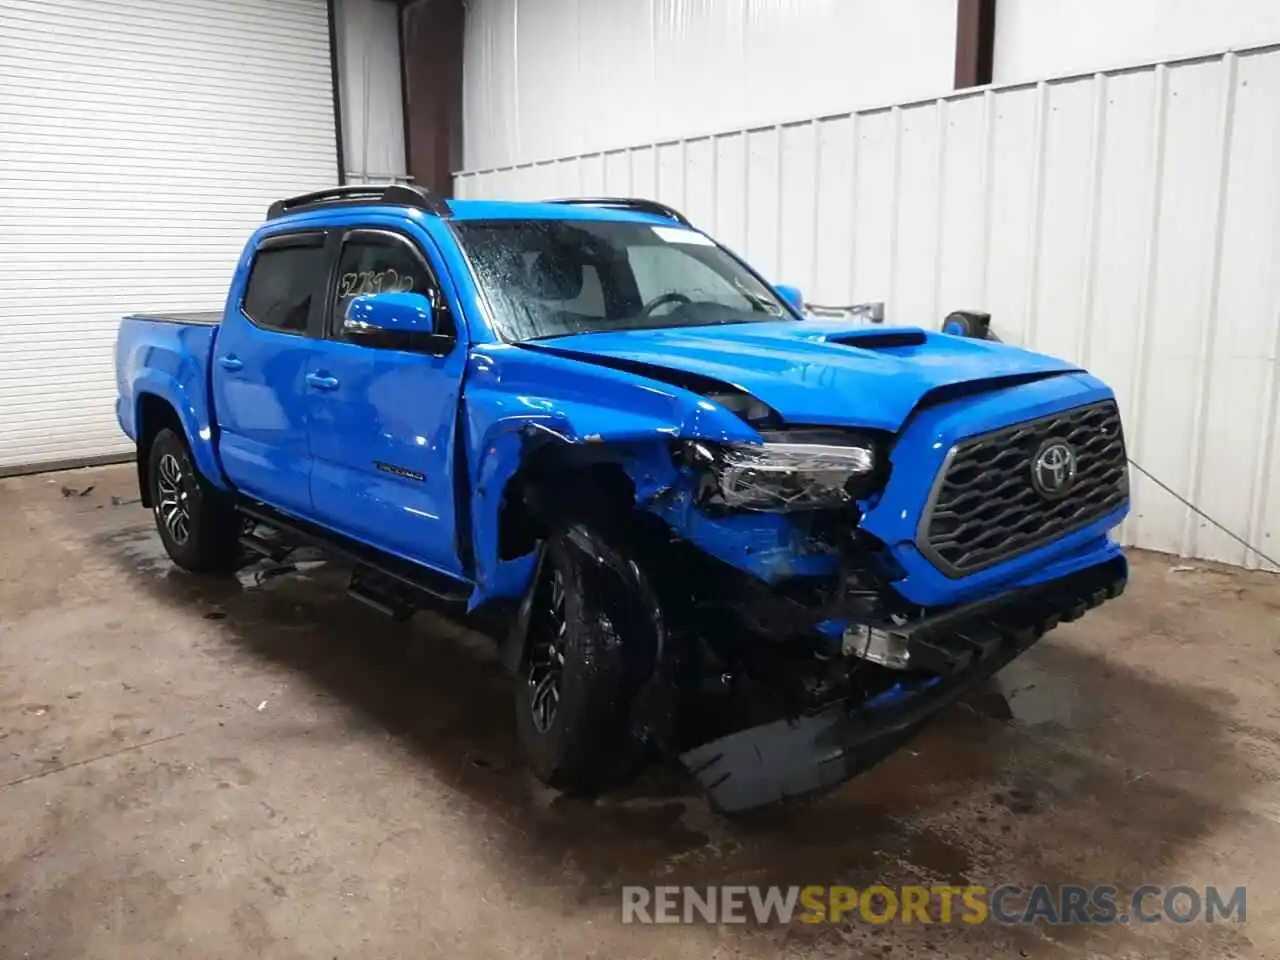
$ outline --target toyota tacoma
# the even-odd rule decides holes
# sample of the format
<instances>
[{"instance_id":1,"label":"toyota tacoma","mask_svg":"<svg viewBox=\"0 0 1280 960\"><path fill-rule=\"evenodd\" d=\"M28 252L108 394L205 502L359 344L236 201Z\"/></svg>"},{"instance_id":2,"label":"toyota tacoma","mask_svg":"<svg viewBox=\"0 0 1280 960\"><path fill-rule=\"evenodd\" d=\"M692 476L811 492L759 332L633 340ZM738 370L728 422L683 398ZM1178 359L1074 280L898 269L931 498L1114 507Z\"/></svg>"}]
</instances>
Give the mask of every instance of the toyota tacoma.
<instances>
[{"instance_id":1,"label":"toyota tacoma","mask_svg":"<svg viewBox=\"0 0 1280 960\"><path fill-rule=\"evenodd\" d=\"M649 757L677 757L722 811L743 811L828 788L870 766L1062 621L1072 620L1124 588L1127 562L1109 534L1128 510L1126 453L1113 392L1075 365L992 340L806 315L799 290L774 285L675 211L654 201L608 198L523 203L444 199L410 185L344 187L278 201L244 247L222 313L135 315L122 320L116 351L119 424L136 443L140 491L171 559L186 571L227 572L257 553L281 559L300 544L318 545L351 567L350 595L395 617L429 605L484 619L513 677L517 738L535 775L560 790L588 794L624 781Z\"/></svg>"}]
</instances>

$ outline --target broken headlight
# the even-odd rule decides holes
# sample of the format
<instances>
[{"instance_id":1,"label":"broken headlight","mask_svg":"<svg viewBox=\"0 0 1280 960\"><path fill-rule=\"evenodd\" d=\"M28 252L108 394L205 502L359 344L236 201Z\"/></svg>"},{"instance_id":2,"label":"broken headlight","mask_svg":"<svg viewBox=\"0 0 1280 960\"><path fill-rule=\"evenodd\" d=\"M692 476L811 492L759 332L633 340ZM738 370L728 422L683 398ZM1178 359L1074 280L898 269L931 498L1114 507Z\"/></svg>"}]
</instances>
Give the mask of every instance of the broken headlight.
<instances>
[{"instance_id":1,"label":"broken headlight","mask_svg":"<svg viewBox=\"0 0 1280 960\"><path fill-rule=\"evenodd\" d=\"M703 469L710 483L704 484L702 500L730 508L772 512L837 507L851 503L866 492L867 482L876 473L877 459L873 442L841 431L762 431L762 445L715 445L694 440L684 445L685 459Z\"/></svg>"}]
</instances>

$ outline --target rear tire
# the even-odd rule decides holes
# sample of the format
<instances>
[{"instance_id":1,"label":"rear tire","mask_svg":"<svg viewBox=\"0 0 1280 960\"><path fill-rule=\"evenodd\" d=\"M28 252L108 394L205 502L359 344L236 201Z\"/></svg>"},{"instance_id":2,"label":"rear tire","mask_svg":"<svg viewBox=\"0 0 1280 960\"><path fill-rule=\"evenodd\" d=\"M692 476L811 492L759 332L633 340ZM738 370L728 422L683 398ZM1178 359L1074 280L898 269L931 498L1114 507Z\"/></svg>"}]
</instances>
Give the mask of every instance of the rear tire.
<instances>
[{"instance_id":1,"label":"rear tire","mask_svg":"<svg viewBox=\"0 0 1280 960\"><path fill-rule=\"evenodd\" d=\"M643 636L632 636L634 623L628 623L628 604L612 602L605 584L612 574L601 571L561 534L549 539L534 596L525 666L517 678L516 713L518 738L530 768L547 785L570 794L589 795L620 784L637 772L645 748L630 728L629 708L635 685L623 644L645 641Z\"/></svg>"},{"instance_id":2,"label":"rear tire","mask_svg":"<svg viewBox=\"0 0 1280 960\"><path fill-rule=\"evenodd\" d=\"M159 431L152 443L148 460L148 486L156 525L166 551L175 564L188 571L202 573L225 573L234 570L238 554L239 528L235 510L229 499L206 480L196 468L185 440L179 433L167 428Z\"/></svg>"}]
</instances>

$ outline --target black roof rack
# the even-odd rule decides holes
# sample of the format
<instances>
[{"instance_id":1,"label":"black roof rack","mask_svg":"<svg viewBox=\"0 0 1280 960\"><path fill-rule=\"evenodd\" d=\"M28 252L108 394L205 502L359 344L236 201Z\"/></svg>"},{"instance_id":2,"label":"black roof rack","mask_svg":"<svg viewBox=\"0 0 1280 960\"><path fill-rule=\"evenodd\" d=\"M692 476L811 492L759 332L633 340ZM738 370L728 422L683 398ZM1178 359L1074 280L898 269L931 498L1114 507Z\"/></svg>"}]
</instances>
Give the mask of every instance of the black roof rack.
<instances>
[{"instance_id":1,"label":"black roof rack","mask_svg":"<svg viewBox=\"0 0 1280 960\"><path fill-rule=\"evenodd\" d=\"M443 217L451 216L451 210L444 199L421 187L410 184L393 183L389 184L355 184L335 187L276 201L270 205L267 214L268 220L309 208L330 204L377 203L415 208Z\"/></svg>"},{"instance_id":2,"label":"black roof rack","mask_svg":"<svg viewBox=\"0 0 1280 960\"><path fill-rule=\"evenodd\" d=\"M598 198L570 198L554 199L546 202L572 205L597 206L615 209L620 209L652 214L664 217L686 226L693 226L683 214L671 207L654 200L640 198L600 197Z\"/></svg>"}]
</instances>

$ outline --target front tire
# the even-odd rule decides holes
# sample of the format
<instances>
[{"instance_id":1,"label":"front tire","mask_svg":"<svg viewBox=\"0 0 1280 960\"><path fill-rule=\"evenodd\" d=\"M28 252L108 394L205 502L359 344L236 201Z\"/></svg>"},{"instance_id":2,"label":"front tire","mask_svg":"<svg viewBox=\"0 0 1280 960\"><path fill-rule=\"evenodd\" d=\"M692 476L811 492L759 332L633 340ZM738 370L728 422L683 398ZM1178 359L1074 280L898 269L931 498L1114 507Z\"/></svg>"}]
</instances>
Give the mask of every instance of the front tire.
<instances>
[{"instance_id":1,"label":"front tire","mask_svg":"<svg viewBox=\"0 0 1280 960\"><path fill-rule=\"evenodd\" d=\"M630 729L629 705L636 683L624 643L645 643L628 611L635 605L611 593L613 575L597 566L562 534L549 539L534 594L525 665L517 679L516 712L518 737L530 769L546 785L573 795L590 795L623 782L635 772L643 755L643 744Z\"/></svg>"},{"instance_id":2,"label":"front tire","mask_svg":"<svg viewBox=\"0 0 1280 960\"><path fill-rule=\"evenodd\" d=\"M175 564L188 571L202 573L224 573L234 569L238 551L238 527L234 509L228 499L202 476L195 466L185 439L173 430L165 428L157 434L151 446L148 461L149 490L156 526L166 551Z\"/></svg>"}]
</instances>

